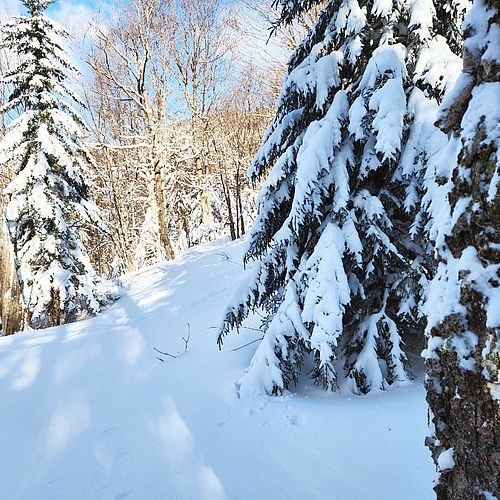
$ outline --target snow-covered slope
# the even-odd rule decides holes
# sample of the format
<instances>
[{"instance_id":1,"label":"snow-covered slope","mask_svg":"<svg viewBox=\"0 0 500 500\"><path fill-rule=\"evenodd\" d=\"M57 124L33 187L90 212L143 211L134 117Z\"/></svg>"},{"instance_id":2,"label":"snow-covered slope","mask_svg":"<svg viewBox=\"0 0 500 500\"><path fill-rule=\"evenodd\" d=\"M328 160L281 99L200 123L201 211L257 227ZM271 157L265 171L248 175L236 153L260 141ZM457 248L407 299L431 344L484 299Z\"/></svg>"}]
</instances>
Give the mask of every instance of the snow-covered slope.
<instances>
[{"instance_id":1,"label":"snow-covered slope","mask_svg":"<svg viewBox=\"0 0 500 500\"><path fill-rule=\"evenodd\" d=\"M46 500L91 498L102 499L244 499L423 500L432 498L433 465L424 443L427 423L424 391L420 384L412 384L390 391L358 396L325 393L302 383L297 393L278 398L259 396L238 399L234 384L249 362L257 344L231 351L260 336L251 329L229 336L221 353L216 346L215 327L233 290L241 279L240 244L220 242L192 249L173 262L153 267L132 275L124 286L123 298L98 318L40 332L0 338L0 497L10 500L21 499ZM184 342L190 323L190 337L186 352ZM155 348L178 357L160 355Z\"/></svg>"}]
</instances>

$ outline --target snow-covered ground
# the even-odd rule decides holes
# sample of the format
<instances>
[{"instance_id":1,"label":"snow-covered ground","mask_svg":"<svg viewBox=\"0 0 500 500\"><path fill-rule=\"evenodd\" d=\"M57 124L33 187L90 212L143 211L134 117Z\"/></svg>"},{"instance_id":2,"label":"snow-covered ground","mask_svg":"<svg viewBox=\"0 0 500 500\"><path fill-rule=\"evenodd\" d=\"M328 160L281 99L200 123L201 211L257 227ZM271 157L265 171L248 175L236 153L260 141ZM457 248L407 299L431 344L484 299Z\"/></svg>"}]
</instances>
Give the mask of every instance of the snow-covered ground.
<instances>
[{"instance_id":1,"label":"snow-covered ground","mask_svg":"<svg viewBox=\"0 0 500 500\"><path fill-rule=\"evenodd\" d=\"M108 499L244 499L421 500L432 499L433 464L424 443L427 426L425 395L421 384L415 383L386 392L357 396L326 393L302 383L297 392L274 399L265 395L238 399L234 384L249 362L257 344L231 351L260 336L258 332L249 329L228 337L222 352L217 351L215 327L220 321L225 305L241 278L241 243L220 242L191 249L174 262L156 266L132 275L124 286L122 298L102 315L91 320L30 334L20 334L0 339L0 495L1 499L70 500L85 498ZM188 324L191 335L185 352ZM178 357L160 355L155 348Z\"/></svg>"}]
</instances>

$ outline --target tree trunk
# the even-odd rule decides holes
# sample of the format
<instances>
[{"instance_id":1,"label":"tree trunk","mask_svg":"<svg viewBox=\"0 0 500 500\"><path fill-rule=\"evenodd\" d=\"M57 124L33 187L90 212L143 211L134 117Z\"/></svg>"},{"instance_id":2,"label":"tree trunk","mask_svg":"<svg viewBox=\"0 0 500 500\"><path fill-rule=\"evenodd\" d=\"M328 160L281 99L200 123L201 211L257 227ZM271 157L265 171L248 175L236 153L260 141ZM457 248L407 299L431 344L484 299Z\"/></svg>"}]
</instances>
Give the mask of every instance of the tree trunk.
<instances>
[{"instance_id":1,"label":"tree trunk","mask_svg":"<svg viewBox=\"0 0 500 500\"><path fill-rule=\"evenodd\" d=\"M154 168L154 188L155 206L158 223L159 239L160 248L158 257L170 260L174 259L175 255L173 251L169 235L168 227L168 223L166 211L164 175L163 169L160 165L159 161L155 161Z\"/></svg>"},{"instance_id":2,"label":"tree trunk","mask_svg":"<svg viewBox=\"0 0 500 500\"><path fill-rule=\"evenodd\" d=\"M23 314L20 296L19 284L14 264L13 255L9 248L10 246L7 241L8 235L2 230L0 230L0 305L1 327L3 335L8 335L22 330L23 323L22 318Z\"/></svg>"},{"instance_id":3,"label":"tree trunk","mask_svg":"<svg viewBox=\"0 0 500 500\"><path fill-rule=\"evenodd\" d=\"M231 238L233 241L237 238L236 233L234 219L232 210L230 194L229 190L226 186L223 175L221 173L221 183L224 196L227 205L228 213L229 223Z\"/></svg>"},{"instance_id":4,"label":"tree trunk","mask_svg":"<svg viewBox=\"0 0 500 500\"><path fill-rule=\"evenodd\" d=\"M483 490L499 496L500 492L500 414L498 400L495 400L481 371L481 351L485 348L486 328L479 335L479 342L472 358L477 369L464 371L460 366L456 353L444 348L436 360L427 361L428 376L427 383L427 400L433 412L433 421L435 428L435 437L427 439L426 443L430 448L440 471L440 477L435 489L438 500L484 500ZM455 318L450 318L447 322L442 324L433 331L433 336L439 336L449 341L462 326ZM453 467L449 468L442 460L448 452L453 460ZM484 311L479 307L471 307L470 314L478 313L484 319ZM436 377L444 390L440 393L433 390Z\"/></svg>"},{"instance_id":5,"label":"tree trunk","mask_svg":"<svg viewBox=\"0 0 500 500\"><path fill-rule=\"evenodd\" d=\"M61 325L61 321L60 292L57 288L51 287L50 291L50 295L51 299L47 307L47 315L50 326L57 326Z\"/></svg>"},{"instance_id":6,"label":"tree trunk","mask_svg":"<svg viewBox=\"0 0 500 500\"><path fill-rule=\"evenodd\" d=\"M243 211L243 206L241 194L241 185L240 168L240 164L238 163L236 174L236 199L238 218L239 216L238 223L238 227L237 236L238 238L244 234L245 234L244 216Z\"/></svg>"},{"instance_id":7,"label":"tree trunk","mask_svg":"<svg viewBox=\"0 0 500 500\"><path fill-rule=\"evenodd\" d=\"M493 44L495 24L498 20L498 0L486 0L485 4L476 0L464 25L464 68L469 84L446 110L440 124L443 129L453 133L450 139L457 152L454 157L439 160L451 162L451 190L448 195L451 230L445 229L444 244L437 245L438 273L431 286L430 293L444 294L448 314L430 325L430 336L426 356L427 375L426 380L427 398L432 414L433 434L426 440L440 473L435 489L438 500L481 500L500 497L500 322L498 318L498 301L500 249L500 183L498 179L498 125L493 103L488 101L490 95L498 95L500 85L498 57ZM487 50L494 60L482 56ZM493 92L485 97L485 89ZM440 304L428 304L429 308Z\"/></svg>"},{"instance_id":8,"label":"tree trunk","mask_svg":"<svg viewBox=\"0 0 500 500\"><path fill-rule=\"evenodd\" d=\"M200 191L200 198L201 220L201 224L213 224L213 216L211 204L211 194L209 184L207 177L207 169L204 161L199 155L196 159L196 169L198 182L198 186Z\"/></svg>"}]
</instances>

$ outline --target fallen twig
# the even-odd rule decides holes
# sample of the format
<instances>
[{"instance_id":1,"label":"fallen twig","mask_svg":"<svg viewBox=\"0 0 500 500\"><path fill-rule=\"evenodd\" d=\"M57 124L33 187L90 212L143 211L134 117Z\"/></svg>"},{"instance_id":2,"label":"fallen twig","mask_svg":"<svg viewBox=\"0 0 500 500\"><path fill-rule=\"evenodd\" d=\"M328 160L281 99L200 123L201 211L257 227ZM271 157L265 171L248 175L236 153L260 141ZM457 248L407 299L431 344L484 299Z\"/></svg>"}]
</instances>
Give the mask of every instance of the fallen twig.
<instances>
[{"instance_id":1,"label":"fallen twig","mask_svg":"<svg viewBox=\"0 0 500 500\"><path fill-rule=\"evenodd\" d=\"M177 356L171 354L167 352L163 352L159 350L155 347L154 346L154 350L163 355L168 356L175 359Z\"/></svg>"},{"instance_id":2,"label":"fallen twig","mask_svg":"<svg viewBox=\"0 0 500 500\"><path fill-rule=\"evenodd\" d=\"M259 332L263 331L259 328L256 328L244 326L239 326L238 329L245 329L253 331ZM211 327L207 327L207 329L217 329L220 327L214 326L209 326Z\"/></svg>"},{"instance_id":3,"label":"fallen twig","mask_svg":"<svg viewBox=\"0 0 500 500\"><path fill-rule=\"evenodd\" d=\"M184 354L188 349L188 345L190 340L191 334L190 324L188 322L187 325L188 329L186 337L182 337L183 342L184 341L185 345ZM154 350L160 354L166 356L176 359L181 353L176 354L178 355L169 354L171 353L161 351L155 347L154 346ZM160 358L157 355L156 358L163 362L164 362L164 359Z\"/></svg>"},{"instance_id":4,"label":"fallen twig","mask_svg":"<svg viewBox=\"0 0 500 500\"><path fill-rule=\"evenodd\" d=\"M233 352L248 346L256 342L263 340L264 336L261 337L245 344L236 348L230 350L230 352Z\"/></svg>"},{"instance_id":5,"label":"fallen twig","mask_svg":"<svg viewBox=\"0 0 500 500\"><path fill-rule=\"evenodd\" d=\"M242 263L232 260L228 254L224 252L219 252L221 253L215 254L217 255L224 261L230 262L237 265L241 267L245 267L244 266Z\"/></svg>"},{"instance_id":6,"label":"fallen twig","mask_svg":"<svg viewBox=\"0 0 500 500\"><path fill-rule=\"evenodd\" d=\"M190 325L191 324L187 323L188 329L188 333L186 338L184 337L182 337L182 339L185 343L185 348L184 352L186 352L188 348L188 344L190 339L191 334L190 331Z\"/></svg>"}]
</instances>

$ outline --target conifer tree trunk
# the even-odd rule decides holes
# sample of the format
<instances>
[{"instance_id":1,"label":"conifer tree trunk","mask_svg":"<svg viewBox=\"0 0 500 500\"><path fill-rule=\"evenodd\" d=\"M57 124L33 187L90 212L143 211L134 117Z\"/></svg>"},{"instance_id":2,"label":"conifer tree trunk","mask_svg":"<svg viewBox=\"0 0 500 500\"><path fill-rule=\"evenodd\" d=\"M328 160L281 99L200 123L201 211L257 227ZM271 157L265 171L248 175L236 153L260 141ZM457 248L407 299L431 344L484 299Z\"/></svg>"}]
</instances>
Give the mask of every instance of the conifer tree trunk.
<instances>
[{"instance_id":1,"label":"conifer tree trunk","mask_svg":"<svg viewBox=\"0 0 500 500\"><path fill-rule=\"evenodd\" d=\"M0 229L0 306L1 330L4 335L9 335L22 329L22 312L18 278L17 279L13 256L8 244L8 236Z\"/></svg>"},{"instance_id":2,"label":"conifer tree trunk","mask_svg":"<svg viewBox=\"0 0 500 500\"><path fill-rule=\"evenodd\" d=\"M435 218L438 272L431 286L428 303L429 343L425 353L427 373L426 383L427 397L432 415L432 434L427 440L440 474L435 490L439 500L462 499L469 500L500 497L500 357L499 344L500 313L500 198L498 146L500 142L498 105L500 101L499 56L494 40L498 32L498 0L476 0L464 23L464 72L458 82L452 97L445 104L440 124L443 129L453 135L441 163L450 162L450 178L436 180L436 205L450 204L448 221ZM449 185L449 190L442 203L437 203L437 195Z\"/></svg>"}]
</instances>

